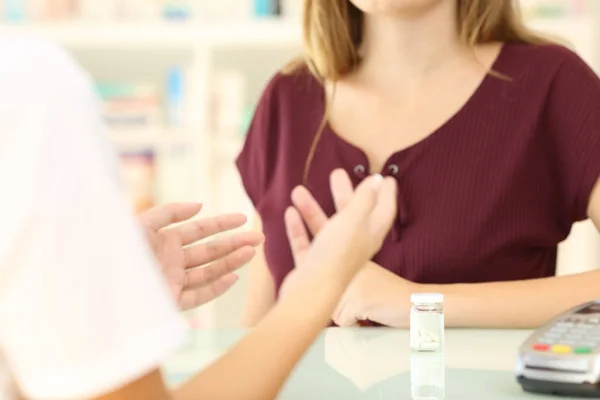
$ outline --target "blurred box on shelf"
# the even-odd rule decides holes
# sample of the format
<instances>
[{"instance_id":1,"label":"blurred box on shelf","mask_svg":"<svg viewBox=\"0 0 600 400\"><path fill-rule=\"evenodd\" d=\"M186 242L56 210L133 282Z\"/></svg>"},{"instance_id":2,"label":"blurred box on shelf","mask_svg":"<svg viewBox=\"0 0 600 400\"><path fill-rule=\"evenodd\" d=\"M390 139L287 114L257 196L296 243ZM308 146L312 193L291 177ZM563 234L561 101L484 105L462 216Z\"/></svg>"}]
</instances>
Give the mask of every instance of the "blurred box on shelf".
<instances>
[{"instance_id":1,"label":"blurred box on shelf","mask_svg":"<svg viewBox=\"0 0 600 400\"><path fill-rule=\"evenodd\" d=\"M120 154L120 163L126 197L137 213L154 207L155 203L155 153L151 148L146 150L122 152Z\"/></svg>"},{"instance_id":2,"label":"blurred box on shelf","mask_svg":"<svg viewBox=\"0 0 600 400\"><path fill-rule=\"evenodd\" d=\"M252 12L252 0L224 0L214 1L192 0L192 10L193 18L199 21L210 21L210 22L226 20L233 21L244 19L248 19Z\"/></svg>"},{"instance_id":3,"label":"blurred box on shelf","mask_svg":"<svg viewBox=\"0 0 600 400\"><path fill-rule=\"evenodd\" d=\"M193 8L190 0L166 0L163 5L162 10L162 17L167 20L176 21L184 21L192 18L192 12ZM207 2L212 4L212 1ZM219 1L215 2L218 3Z\"/></svg>"},{"instance_id":4,"label":"blurred box on shelf","mask_svg":"<svg viewBox=\"0 0 600 400\"><path fill-rule=\"evenodd\" d=\"M112 128L121 128L125 127L134 128L164 126L175 128L183 128L186 124L186 84L184 67L174 66L167 71L164 86L159 83L119 83L101 82L97 84L97 90L103 104L103 111L106 122Z\"/></svg>"},{"instance_id":5,"label":"blurred box on shelf","mask_svg":"<svg viewBox=\"0 0 600 400\"><path fill-rule=\"evenodd\" d=\"M232 174L226 171L232 166L243 146L246 133L251 123L256 105L248 105L248 97L247 76L240 71L230 69L216 72L211 92L209 128L215 152L214 161L214 175L219 183L230 183ZM221 188L215 191L220 192Z\"/></svg>"},{"instance_id":6,"label":"blurred box on shelf","mask_svg":"<svg viewBox=\"0 0 600 400\"><path fill-rule=\"evenodd\" d=\"M217 1L191 0L192 17L202 21L254 19L289 18L300 17L302 5L302 0L223 0Z\"/></svg>"},{"instance_id":7,"label":"blurred box on shelf","mask_svg":"<svg viewBox=\"0 0 600 400\"><path fill-rule=\"evenodd\" d=\"M211 92L211 120L211 131L221 140L239 140L242 136L241 130L243 125L245 114L247 97L246 76L239 70L232 69L230 70L223 70L216 72Z\"/></svg>"},{"instance_id":8,"label":"blurred box on shelf","mask_svg":"<svg viewBox=\"0 0 600 400\"><path fill-rule=\"evenodd\" d=\"M201 0L0 0L0 12L4 20L13 22L30 21L46 21L69 20L92 21L113 21L117 20L134 21L150 21L155 20L178 21L198 20L204 21L248 19L253 18L288 16L299 13L299 6L302 0L221 0L217 1Z\"/></svg>"},{"instance_id":9,"label":"blurred box on shelf","mask_svg":"<svg viewBox=\"0 0 600 400\"><path fill-rule=\"evenodd\" d=\"M235 165L235 160L242 148L247 131L254 113L255 105L249 105L248 76L239 69L223 69L215 72L211 90L210 130L212 134L213 147L215 151L212 161L211 169L212 185L212 200L216 207L214 212L223 213L235 211L242 212L250 217L252 213L252 205L245 192Z\"/></svg>"},{"instance_id":10,"label":"blurred box on shelf","mask_svg":"<svg viewBox=\"0 0 600 400\"><path fill-rule=\"evenodd\" d=\"M173 66L168 69L164 93L165 121L168 126L180 128L187 125L186 117L187 113L186 105L187 101L186 96L186 73L184 68L180 66Z\"/></svg>"},{"instance_id":11,"label":"blurred box on shelf","mask_svg":"<svg viewBox=\"0 0 600 400\"><path fill-rule=\"evenodd\" d=\"M162 103L159 88L155 85L151 84L99 83L97 87L103 106L103 113L105 120L109 127L114 128L130 127L137 128L147 126L154 126L162 124L163 118Z\"/></svg>"},{"instance_id":12,"label":"blurred box on shelf","mask_svg":"<svg viewBox=\"0 0 600 400\"><path fill-rule=\"evenodd\" d=\"M2 0L3 16L5 21L19 22L24 20L29 21L47 21L70 20L76 19L84 21L110 21L119 19L132 20L142 19L147 20L159 18L164 1L132 0Z\"/></svg>"},{"instance_id":13,"label":"blurred box on shelf","mask_svg":"<svg viewBox=\"0 0 600 400\"><path fill-rule=\"evenodd\" d=\"M521 0L520 4L524 15L527 19L550 18L570 17L582 15L591 9L591 4L586 0Z\"/></svg>"},{"instance_id":14,"label":"blurred box on shelf","mask_svg":"<svg viewBox=\"0 0 600 400\"><path fill-rule=\"evenodd\" d=\"M305 2L298 0L282 0L282 4L281 6L282 10L282 14L285 18L292 19L301 19L303 4Z\"/></svg>"},{"instance_id":15,"label":"blurred box on shelf","mask_svg":"<svg viewBox=\"0 0 600 400\"><path fill-rule=\"evenodd\" d=\"M77 12L77 2L74 0L46 0L46 3L41 15L43 19L44 18L50 20L61 20L73 17ZM43 5L43 2L37 1L34 3Z\"/></svg>"},{"instance_id":16,"label":"blurred box on shelf","mask_svg":"<svg viewBox=\"0 0 600 400\"><path fill-rule=\"evenodd\" d=\"M254 4L254 16L259 17L279 17L290 18L299 17L302 11L303 1L297 0L252 0Z\"/></svg>"}]
</instances>

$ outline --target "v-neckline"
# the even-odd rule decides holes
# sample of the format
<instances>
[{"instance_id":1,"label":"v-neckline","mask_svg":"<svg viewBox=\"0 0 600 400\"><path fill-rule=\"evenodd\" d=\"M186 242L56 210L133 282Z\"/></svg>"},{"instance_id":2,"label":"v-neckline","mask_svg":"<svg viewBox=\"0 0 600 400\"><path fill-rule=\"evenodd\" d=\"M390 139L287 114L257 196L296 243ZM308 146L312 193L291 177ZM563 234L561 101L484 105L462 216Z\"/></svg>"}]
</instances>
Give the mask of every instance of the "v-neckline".
<instances>
[{"instance_id":1,"label":"v-neckline","mask_svg":"<svg viewBox=\"0 0 600 400\"><path fill-rule=\"evenodd\" d=\"M392 153L383 164L383 171L378 171L384 174L386 168L396 160L415 151L425 148L433 143L447 131L451 131L451 127L460 122L469 112L475 105L479 104L480 99L486 95L488 87L497 82L500 78L487 73L481 80L471 95L459 109L437 128L421 139L410 145ZM335 143L340 147L343 153L349 152L352 159L356 160L355 156L359 157L365 170L371 172L370 162L365 151L342 137L334 130L329 121L325 121L323 128L323 135L327 135L333 138ZM504 43L491 66L490 71L499 73L503 68L504 60L508 51L509 43ZM326 95L323 86L320 97L320 106L322 114L325 115L326 105Z\"/></svg>"}]
</instances>

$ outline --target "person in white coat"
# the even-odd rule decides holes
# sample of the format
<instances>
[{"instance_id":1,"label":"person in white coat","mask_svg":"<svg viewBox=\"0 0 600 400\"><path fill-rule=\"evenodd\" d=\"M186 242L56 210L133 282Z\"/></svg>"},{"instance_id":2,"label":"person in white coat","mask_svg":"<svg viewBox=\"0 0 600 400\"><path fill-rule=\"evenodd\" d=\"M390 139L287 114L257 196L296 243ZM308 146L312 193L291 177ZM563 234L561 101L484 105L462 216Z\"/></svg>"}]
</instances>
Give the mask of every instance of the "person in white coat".
<instances>
[{"instance_id":1,"label":"person in white coat","mask_svg":"<svg viewBox=\"0 0 600 400\"><path fill-rule=\"evenodd\" d=\"M375 176L365 181L354 194L347 194L338 214L327 222L311 244L305 229L306 210L291 208L286 215L288 234L298 267L286 283L285 296L263 321L224 357L174 392L167 389L159 371L162 361L184 341L187 328L179 309L193 307L219 295L235 282L233 271L253 256L253 248L263 239L256 234L244 233L214 244L187 247L199 238L243 224L243 217L235 215L212 220L167 227L170 223L184 221L200 211L200 205L192 203L159 208L135 218L120 191L116 163L105 135L90 79L63 50L54 45L33 39L1 38L0 45L0 183L2 190L0 213L0 359L9 379L0 383L0 390L14 389L13 397L31 400L86 399L197 399L266 399L275 397L292 368L328 321L347 285L366 261L377 251L395 216L395 181ZM332 176L333 189L340 179Z\"/></svg>"}]
</instances>

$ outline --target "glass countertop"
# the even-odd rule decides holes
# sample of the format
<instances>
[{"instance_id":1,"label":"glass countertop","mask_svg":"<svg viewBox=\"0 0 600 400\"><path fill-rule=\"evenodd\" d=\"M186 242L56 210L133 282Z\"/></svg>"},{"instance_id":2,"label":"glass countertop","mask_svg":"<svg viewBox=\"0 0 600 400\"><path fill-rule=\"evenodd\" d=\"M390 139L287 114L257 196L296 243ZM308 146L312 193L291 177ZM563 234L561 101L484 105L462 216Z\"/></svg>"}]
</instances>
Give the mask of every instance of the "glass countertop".
<instances>
[{"instance_id":1,"label":"glass countertop","mask_svg":"<svg viewBox=\"0 0 600 400\"><path fill-rule=\"evenodd\" d=\"M436 400L440 399L473 400L537 399L554 398L524 393L516 381L514 373L517 350L531 332L522 330L446 330L446 346L444 354L422 353L412 353L409 347L409 333L405 330L378 328L361 328L353 329L331 328L324 331L305 356L280 394L279 400L318 400L393 399ZM169 360L165 369L165 375L171 385L176 386L203 369L243 337L248 332L241 330L205 330L193 332L187 345Z\"/></svg>"}]
</instances>

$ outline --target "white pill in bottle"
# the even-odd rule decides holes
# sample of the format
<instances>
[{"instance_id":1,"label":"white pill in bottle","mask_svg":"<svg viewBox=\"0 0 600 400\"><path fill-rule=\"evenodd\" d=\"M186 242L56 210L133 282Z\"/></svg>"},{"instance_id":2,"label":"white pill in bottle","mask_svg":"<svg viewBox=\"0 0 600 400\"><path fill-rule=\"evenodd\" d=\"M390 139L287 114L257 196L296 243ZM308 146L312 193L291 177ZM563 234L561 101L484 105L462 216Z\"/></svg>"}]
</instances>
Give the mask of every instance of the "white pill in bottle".
<instances>
[{"instance_id":1,"label":"white pill in bottle","mask_svg":"<svg viewBox=\"0 0 600 400\"><path fill-rule=\"evenodd\" d=\"M443 352L444 346L444 312L443 307L444 299L443 294L437 293L415 293L411 295L411 301L412 305L410 315L410 343L412 351L425 352Z\"/></svg>"}]
</instances>

